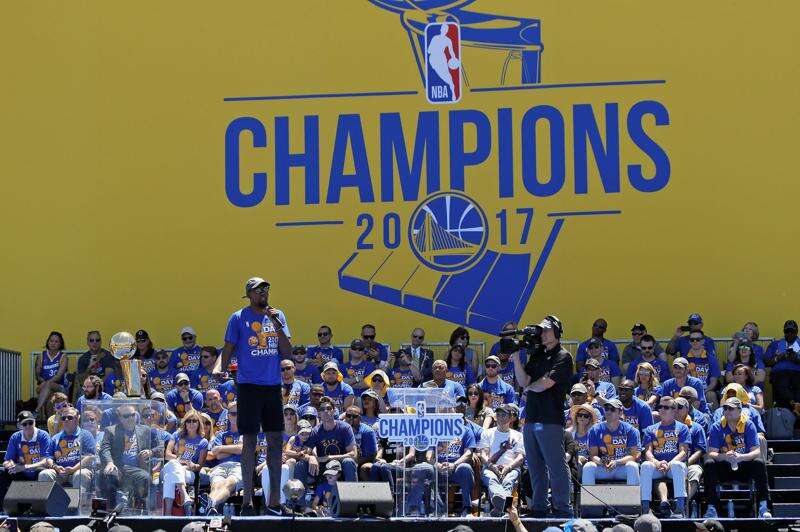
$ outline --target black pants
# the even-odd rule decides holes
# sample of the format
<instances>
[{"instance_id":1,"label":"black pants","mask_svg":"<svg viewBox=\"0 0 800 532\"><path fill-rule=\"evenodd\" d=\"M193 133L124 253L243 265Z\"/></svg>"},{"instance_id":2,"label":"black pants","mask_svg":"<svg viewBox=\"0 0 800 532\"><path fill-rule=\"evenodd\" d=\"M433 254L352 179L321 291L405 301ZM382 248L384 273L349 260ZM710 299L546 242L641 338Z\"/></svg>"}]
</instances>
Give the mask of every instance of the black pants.
<instances>
[{"instance_id":1,"label":"black pants","mask_svg":"<svg viewBox=\"0 0 800 532\"><path fill-rule=\"evenodd\" d=\"M792 410L792 402L800 402L800 372L792 371L780 371L771 373L771 378L773 386L774 400L777 406Z\"/></svg>"},{"instance_id":2,"label":"black pants","mask_svg":"<svg viewBox=\"0 0 800 532\"><path fill-rule=\"evenodd\" d=\"M150 477L150 473L141 468L130 466L120 466L118 470L119 475L108 475L103 473L101 481L103 485L109 507L113 508L121 501L117 501L117 490L124 491L132 487L136 496L142 498L146 496L148 492Z\"/></svg>"},{"instance_id":3,"label":"black pants","mask_svg":"<svg viewBox=\"0 0 800 532\"><path fill-rule=\"evenodd\" d=\"M725 481L738 481L749 484L751 478L755 483L756 493L758 502L769 500L768 476L765 463L760 459L738 463L738 471L733 471L728 462L718 462L708 458L704 462L705 495L709 504L719 508L720 502L718 490L719 483Z\"/></svg>"},{"instance_id":4,"label":"black pants","mask_svg":"<svg viewBox=\"0 0 800 532\"><path fill-rule=\"evenodd\" d=\"M0 469L0 504L4 501L7 492L11 483L17 480L25 481L36 480L36 476L32 477L31 478L30 473L9 473L4 469ZM38 475L39 470L35 471Z\"/></svg>"}]
</instances>

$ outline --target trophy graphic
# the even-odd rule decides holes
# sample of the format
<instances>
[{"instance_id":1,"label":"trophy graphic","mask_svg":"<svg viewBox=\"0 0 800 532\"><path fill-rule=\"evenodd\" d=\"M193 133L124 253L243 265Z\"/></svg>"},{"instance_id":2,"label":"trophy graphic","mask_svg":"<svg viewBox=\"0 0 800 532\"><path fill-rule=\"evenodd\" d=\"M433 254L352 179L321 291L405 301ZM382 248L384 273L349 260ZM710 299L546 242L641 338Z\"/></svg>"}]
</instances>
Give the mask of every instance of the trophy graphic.
<instances>
[{"instance_id":1,"label":"trophy graphic","mask_svg":"<svg viewBox=\"0 0 800 532\"><path fill-rule=\"evenodd\" d=\"M141 364L140 360L130 358L135 352L135 343L134 336L130 333L126 331L115 333L110 341L110 350L112 355L119 360L126 386L126 394L130 397L141 397L143 394L143 385L141 377Z\"/></svg>"}]
</instances>

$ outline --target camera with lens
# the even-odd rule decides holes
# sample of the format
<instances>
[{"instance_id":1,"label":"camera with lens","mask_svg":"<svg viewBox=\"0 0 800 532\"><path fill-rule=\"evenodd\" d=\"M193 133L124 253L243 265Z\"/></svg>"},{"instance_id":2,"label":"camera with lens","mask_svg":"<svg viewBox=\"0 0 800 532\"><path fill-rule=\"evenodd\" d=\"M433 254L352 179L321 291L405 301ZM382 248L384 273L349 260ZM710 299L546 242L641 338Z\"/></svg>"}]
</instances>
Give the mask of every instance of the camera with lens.
<instances>
[{"instance_id":1,"label":"camera with lens","mask_svg":"<svg viewBox=\"0 0 800 532\"><path fill-rule=\"evenodd\" d=\"M501 354L511 354L521 349L525 349L531 351L535 350L541 343L541 336L544 329L539 325L530 325L525 328L501 332L499 345ZM516 336L522 336L521 340L514 338Z\"/></svg>"},{"instance_id":2,"label":"camera with lens","mask_svg":"<svg viewBox=\"0 0 800 532\"><path fill-rule=\"evenodd\" d=\"M788 347L783 355L783 358L788 361L794 363L800 363L800 357L797 352L792 347Z\"/></svg>"}]
</instances>

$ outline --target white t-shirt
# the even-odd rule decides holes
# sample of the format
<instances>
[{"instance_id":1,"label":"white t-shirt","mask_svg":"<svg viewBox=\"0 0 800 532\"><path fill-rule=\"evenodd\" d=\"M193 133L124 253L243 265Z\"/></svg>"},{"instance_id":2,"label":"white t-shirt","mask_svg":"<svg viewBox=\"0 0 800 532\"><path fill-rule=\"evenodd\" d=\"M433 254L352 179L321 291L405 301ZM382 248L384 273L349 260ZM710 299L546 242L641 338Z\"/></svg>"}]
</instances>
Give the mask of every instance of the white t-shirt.
<instances>
[{"instance_id":1,"label":"white t-shirt","mask_svg":"<svg viewBox=\"0 0 800 532\"><path fill-rule=\"evenodd\" d=\"M479 448L485 448L489 449L489 458L499 451L504 443L508 442L506 451L500 457L495 464L504 466L508 465L520 454L524 455L524 447L522 434L518 431L511 429L507 432L500 431L498 427L493 427L482 432Z\"/></svg>"}]
</instances>

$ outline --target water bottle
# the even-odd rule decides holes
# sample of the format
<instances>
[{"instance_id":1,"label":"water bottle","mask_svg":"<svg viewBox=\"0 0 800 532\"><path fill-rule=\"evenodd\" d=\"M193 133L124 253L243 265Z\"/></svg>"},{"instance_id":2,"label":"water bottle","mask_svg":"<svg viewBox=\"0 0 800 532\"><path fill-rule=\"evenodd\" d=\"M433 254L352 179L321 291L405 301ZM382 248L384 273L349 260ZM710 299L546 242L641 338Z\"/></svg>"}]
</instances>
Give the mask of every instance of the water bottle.
<instances>
[{"instance_id":1,"label":"water bottle","mask_svg":"<svg viewBox=\"0 0 800 532\"><path fill-rule=\"evenodd\" d=\"M727 504L727 509L728 517L732 519L735 518L734 500L729 500Z\"/></svg>"},{"instance_id":2,"label":"water bottle","mask_svg":"<svg viewBox=\"0 0 800 532\"><path fill-rule=\"evenodd\" d=\"M733 471L737 471L739 468L738 461L732 461L731 464L731 470Z\"/></svg>"}]
</instances>

